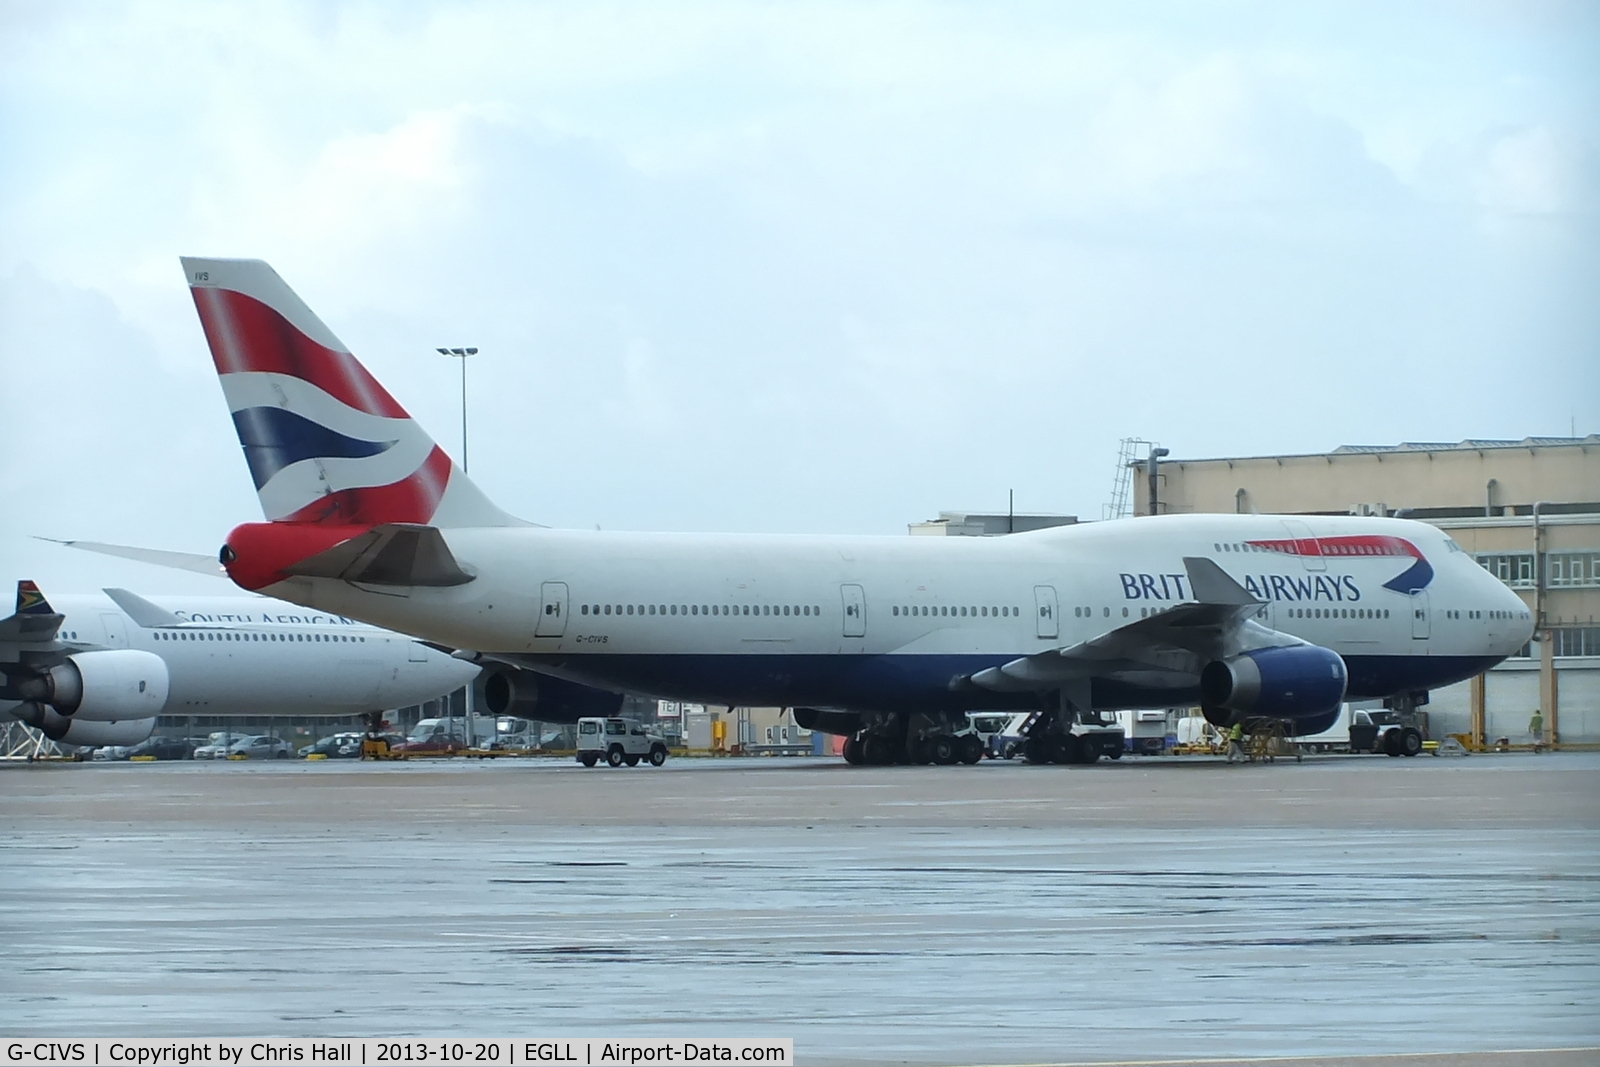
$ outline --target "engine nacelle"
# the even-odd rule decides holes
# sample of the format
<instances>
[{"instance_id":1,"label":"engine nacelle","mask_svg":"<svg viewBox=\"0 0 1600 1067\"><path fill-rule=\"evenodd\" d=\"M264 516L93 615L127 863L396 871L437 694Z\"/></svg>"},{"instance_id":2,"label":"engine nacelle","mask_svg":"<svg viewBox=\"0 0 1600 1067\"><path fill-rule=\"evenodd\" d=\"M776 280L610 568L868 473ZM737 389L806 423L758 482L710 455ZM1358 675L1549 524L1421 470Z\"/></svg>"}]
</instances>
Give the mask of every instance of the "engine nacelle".
<instances>
[{"instance_id":1,"label":"engine nacelle","mask_svg":"<svg viewBox=\"0 0 1600 1067\"><path fill-rule=\"evenodd\" d=\"M69 723L63 736L53 739L67 744L90 747L111 746L131 746L143 742L152 735L156 721L155 717L114 721L84 721L74 717Z\"/></svg>"},{"instance_id":2,"label":"engine nacelle","mask_svg":"<svg viewBox=\"0 0 1600 1067\"><path fill-rule=\"evenodd\" d=\"M582 717L613 717L621 708L622 694L590 687L531 671L511 668L495 671L484 680L485 709L494 716L508 715L554 724L572 724Z\"/></svg>"},{"instance_id":3,"label":"engine nacelle","mask_svg":"<svg viewBox=\"0 0 1600 1067\"><path fill-rule=\"evenodd\" d=\"M1245 714L1300 720L1322 719L1337 713L1347 685L1347 669L1338 654L1326 648L1308 645L1254 650L1228 660L1213 661L1204 668L1199 681L1204 704Z\"/></svg>"},{"instance_id":4,"label":"engine nacelle","mask_svg":"<svg viewBox=\"0 0 1600 1067\"><path fill-rule=\"evenodd\" d=\"M862 728L862 717L855 712L796 707L793 711L794 720L800 728L848 737L854 734Z\"/></svg>"},{"instance_id":5,"label":"engine nacelle","mask_svg":"<svg viewBox=\"0 0 1600 1067\"><path fill-rule=\"evenodd\" d=\"M110 745L134 745L146 740L153 732L156 721L155 716L115 721L91 721L62 715L52 707L34 702L28 702L11 707L9 712L12 717L38 730L52 741L79 746L94 747Z\"/></svg>"},{"instance_id":6,"label":"engine nacelle","mask_svg":"<svg viewBox=\"0 0 1600 1067\"><path fill-rule=\"evenodd\" d=\"M165 661L153 653L138 650L118 649L83 652L69 656L66 661L18 684L17 691L25 699L48 705L62 715L86 721L110 722L154 717L164 708L169 692L169 677Z\"/></svg>"}]
</instances>

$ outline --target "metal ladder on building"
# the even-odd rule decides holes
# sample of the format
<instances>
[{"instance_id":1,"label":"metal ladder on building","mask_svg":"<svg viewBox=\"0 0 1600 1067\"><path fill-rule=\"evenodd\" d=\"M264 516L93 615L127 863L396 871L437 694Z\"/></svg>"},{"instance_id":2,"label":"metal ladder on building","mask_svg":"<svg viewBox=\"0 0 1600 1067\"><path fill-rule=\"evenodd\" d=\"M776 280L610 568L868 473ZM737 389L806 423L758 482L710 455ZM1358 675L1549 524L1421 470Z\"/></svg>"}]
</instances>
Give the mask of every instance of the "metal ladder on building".
<instances>
[{"instance_id":1,"label":"metal ladder on building","mask_svg":"<svg viewBox=\"0 0 1600 1067\"><path fill-rule=\"evenodd\" d=\"M1154 446L1154 442L1131 437L1121 439L1114 475L1110 503L1103 507L1103 519L1114 519L1128 517L1132 485L1131 464Z\"/></svg>"}]
</instances>

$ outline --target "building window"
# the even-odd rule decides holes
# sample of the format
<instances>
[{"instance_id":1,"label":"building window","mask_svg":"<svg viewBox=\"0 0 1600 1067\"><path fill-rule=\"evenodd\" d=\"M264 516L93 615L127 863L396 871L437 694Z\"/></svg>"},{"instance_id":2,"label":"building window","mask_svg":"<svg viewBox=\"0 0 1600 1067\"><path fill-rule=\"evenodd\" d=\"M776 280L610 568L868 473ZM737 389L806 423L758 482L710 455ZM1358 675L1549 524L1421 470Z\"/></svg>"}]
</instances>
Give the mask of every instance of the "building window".
<instances>
[{"instance_id":1,"label":"building window","mask_svg":"<svg viewBox=\"0 0 1600 1067\"><path fill-rule=\"evenodd\" d=\"M1600 552L1586 551L1582 552L1546 552L1546 586L1553 588L1600 587Z\"/></svg>"},{"instance_id":2,"label":"building window","mask_svg":"<svg viewBox=\"0 0 1600 1067\"><path fill-rule=\"evenodd\" d=\"M1554 646L1552 652L1553 656L1558 657L1600 656L1600 627L1568 627L1549 630Z\"/></svg>"},{"instance_id":3,"label":"building window","mask_svg":"<svg viewBox=\"0 0 1600 1067\"><path fill-rule=\"evenodd\" d=\"M1487 570L1509 586L1516 588L1533 588L1535 584L1535 557L1533 553L1518 553L1478 554L1475 560Z\"/></svg>"}]
</instances>

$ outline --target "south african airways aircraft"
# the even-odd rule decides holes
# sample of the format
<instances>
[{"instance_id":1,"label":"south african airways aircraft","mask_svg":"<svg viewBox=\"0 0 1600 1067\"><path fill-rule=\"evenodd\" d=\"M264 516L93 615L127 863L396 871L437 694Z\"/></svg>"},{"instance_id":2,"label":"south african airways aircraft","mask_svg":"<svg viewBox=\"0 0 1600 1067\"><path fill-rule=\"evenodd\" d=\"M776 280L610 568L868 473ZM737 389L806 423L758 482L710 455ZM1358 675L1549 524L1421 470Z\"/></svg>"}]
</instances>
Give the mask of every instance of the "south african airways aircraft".
<instances>
[{"instance_id":1,"label":"south african airways aircraft","mask_svg":"<svg viewBox=\"0 0 1600 1067\"><path fill-rule=\"evenodd\" d=\"M409 633L535 678L718 705L792 706L800 724L845 736L850 763L920 762L953 735L968 710L1038 710L1029 747L1034 758L1074 763L1096 755L1072 724L1101 710L1199 705L1213 722L1271 716L1309 734L1331 725L1343 700L1385 698L1403 708L1492 666L1527 642L1534 624L1522 602L1437 528L1401 519L1338 516L1174 515L1085 524L993 538L619 533L545 529L512 517L494 506L264 261L184 258L183 267L267 521L242 524L229 533L220 558L240 587Z\"/></svg>"},{"instance_id":2,"label":"south african airways aircraft","mask_svg":"<svg viewBox=\"0 0 1600 1067\"><path fill-rule=\"evenodd\" d=\"M102 595L46 596L32 581L20 581L14 614L0 620L0 718L17 719L56 741L79 746L135 745L152 735L157 715L253 716L264 715L325 716L375 715L381 721L381 710L421 703L472 683L480 669L415 640L343 618L260 597L175 597L153 602L124 589L105 589Z\"/></svg>"}]
</instances>

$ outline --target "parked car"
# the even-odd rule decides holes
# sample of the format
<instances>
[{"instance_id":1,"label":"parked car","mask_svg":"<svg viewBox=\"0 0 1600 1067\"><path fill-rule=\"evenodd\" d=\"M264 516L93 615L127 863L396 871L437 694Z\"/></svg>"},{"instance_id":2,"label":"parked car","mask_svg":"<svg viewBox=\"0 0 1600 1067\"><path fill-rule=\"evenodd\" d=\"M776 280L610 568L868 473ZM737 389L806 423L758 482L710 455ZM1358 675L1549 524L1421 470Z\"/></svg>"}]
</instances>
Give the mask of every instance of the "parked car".
<instances>
[{"instance_id":1,"label":"parked car","mask_svg":"<svg viewBox=\"0 0 1600 1067\"><path fill-rule=\"evenodd\" d=\"M228 749L228 758L242 757L249 759L287 759L293 755L293 746L287 741L262 735L243 738Z\"/></svg>"},{"instance_id":2,"label":"parked car","mask_svg":"<svg viewBox=\"0 0 1600 1067\"><path fill-rule=\"evenodd\" d=\"M101 746L93 749L89 759L96 761L117 761L129 759L130 746Z\"/></svg>"},{"instance_id":3,"label":"parked car","mask_svg":"<svg viewBox=\"0 0 1600 1067\"><path fill-rule=\"evenodd\" d=\"M360 732L340 732L320 739L314 743L301 747L298 752L300 759L315 754L331 759L358 758L361 754L361 745L364 734Z\"/></svg>"},{"instance_id":4,"label":"parked car","mask_svg":"<svg viewBox=\"0 0 1600 1067\"><path fill-rule=\"evenodd\" d=\"M146 757L158 760L186 760L192 758L195 746L189 739L158 736L153 736L128 749L125 758L131 759L141 757Z\"/></svg>"},{"instance_id":5,"label":"parked car","mask_svg":"<svg viewBox=\"0 0 1600 1067\"><path fill-rule=\"evenodd\" d=\"M212 733L207 743L196 747L192 755L197 759L217 759L226 758L233 746L240 741L250 739L255 735L248 735L237 732L227 733Z\"/></svg>"}]
</instances>

